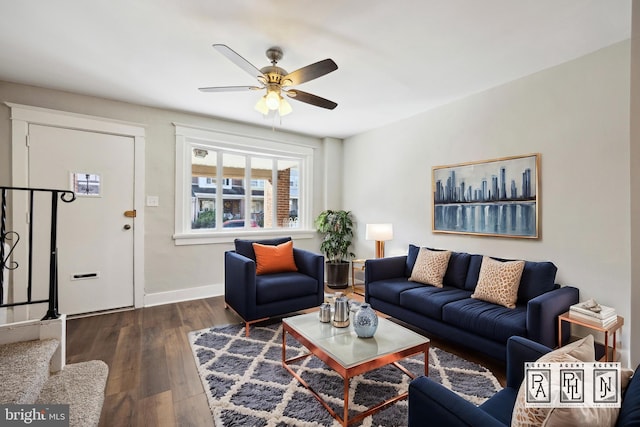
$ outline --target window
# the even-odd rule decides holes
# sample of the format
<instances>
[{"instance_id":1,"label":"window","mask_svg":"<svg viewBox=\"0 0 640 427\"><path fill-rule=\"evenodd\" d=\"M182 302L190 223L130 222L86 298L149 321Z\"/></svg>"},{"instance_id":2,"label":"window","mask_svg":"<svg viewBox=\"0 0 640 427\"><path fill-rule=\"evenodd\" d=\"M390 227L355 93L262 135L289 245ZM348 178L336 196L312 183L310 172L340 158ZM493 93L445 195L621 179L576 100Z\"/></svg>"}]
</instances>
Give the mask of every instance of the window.
<instances>
[{"instance_id":1,"label":"window","mask_svg":"<svg viewBox=\"0 0 640 427\"><path fill-rule=\"evenodd\" d=\"M178 244L218 242L243 234L291 234L311 228L309 216L310 212L311 188L310 181L313 158L313 148L272 141L259 140L176 126L176 232L174 237ZM223 240L208 240L203 234L215 239ZM181 241L189 238L191 242ZM194 242L196 238L202 241Z\"/></svg>"}]
</instances>

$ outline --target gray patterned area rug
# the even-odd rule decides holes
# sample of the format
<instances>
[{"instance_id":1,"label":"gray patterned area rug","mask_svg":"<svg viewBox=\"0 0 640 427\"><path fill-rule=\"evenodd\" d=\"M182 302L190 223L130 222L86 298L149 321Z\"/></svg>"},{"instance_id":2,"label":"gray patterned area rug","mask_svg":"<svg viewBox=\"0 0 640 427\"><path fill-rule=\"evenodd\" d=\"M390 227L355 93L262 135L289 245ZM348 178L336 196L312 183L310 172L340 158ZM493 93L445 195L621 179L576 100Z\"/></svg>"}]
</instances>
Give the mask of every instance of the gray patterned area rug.
<instances>
[{"instance_id":1,"label":"gray patterned area rug","mask_svg":"<svg viewBox=\"0 0 640 427\"><path fill-rule=\"evenodd\" d=\"M218 327L192 332L188 336L214 419L216 427L247 426L339 426L339 424L308 390L282 367L282 332L281 323L263 327L251 326L250 338L245 337L244 324ZM429 354L429 377L478 405L502 388L490 371L483 367L436 348L431 348ZM407 390L410 378L390 365L350 379L350 411L360 412L382 401ZM319 392L334 410L341 414L343 406L343 381L341 377L313 355L291 365L297 373ZM408 407L406 398L356 424L366 426L407 426ZM423 357L417 356L399 362L416 375L424 372ZM287 334L287 359L307 353L306 349Z\"/></svg>"}]
</instances>

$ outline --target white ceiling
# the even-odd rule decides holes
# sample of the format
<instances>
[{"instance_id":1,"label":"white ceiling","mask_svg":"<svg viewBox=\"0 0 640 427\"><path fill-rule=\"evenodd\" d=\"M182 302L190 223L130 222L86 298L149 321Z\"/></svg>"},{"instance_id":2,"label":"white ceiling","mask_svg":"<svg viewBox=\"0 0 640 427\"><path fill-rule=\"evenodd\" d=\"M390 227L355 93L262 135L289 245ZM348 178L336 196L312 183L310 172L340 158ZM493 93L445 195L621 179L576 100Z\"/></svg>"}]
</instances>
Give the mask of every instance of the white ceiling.
<instances>
[{"instance_id":1,"label":"white ceiling","mask_svg":"<svg viewBox=\"0 0 640 427\"><path fill-rule=\"evenodd\" d=\"M631 0L415 0L409 1L325 0L0 0L0 79L164 108L175 109L271 127L273 122L252 109L260 94L255 92L201 93L198 86L253 85L257 82L210 46L214 43L226 44L259 68L269 64L264 51L273 44L282 47L285 55L279 65L289 72L325 58L332 58L340 69L313 81L300 85L300 89L339 103L333 112L291 100L294 112L274 124L278 128L316 136L341 138L366 131L578 57L631 37Z\"/></svg>"}]
</instances>

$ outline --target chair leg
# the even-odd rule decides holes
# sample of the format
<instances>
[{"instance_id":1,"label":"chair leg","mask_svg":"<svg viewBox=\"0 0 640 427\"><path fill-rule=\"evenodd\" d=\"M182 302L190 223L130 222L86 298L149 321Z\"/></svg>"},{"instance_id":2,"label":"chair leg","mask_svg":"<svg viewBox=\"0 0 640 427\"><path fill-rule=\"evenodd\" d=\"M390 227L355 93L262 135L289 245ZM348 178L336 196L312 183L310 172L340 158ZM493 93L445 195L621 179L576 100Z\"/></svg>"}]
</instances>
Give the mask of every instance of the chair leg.
<instances>
[{"instance_id":1,"label":"chair leg","mask_svg":"<svg viewBox=\"0 0 640 427\"><path fill-rule=\"evenodd\" d=\"M260 319L249 321L242 319L245 324L245 337L249 337L250 330L250 326L251 324L260 322L265 321L269 319L269 317L265 317ZM225 302L224 307L232 311L241 318L242 318L242 316L230 306Z\"/></svg>"}]
</instances>

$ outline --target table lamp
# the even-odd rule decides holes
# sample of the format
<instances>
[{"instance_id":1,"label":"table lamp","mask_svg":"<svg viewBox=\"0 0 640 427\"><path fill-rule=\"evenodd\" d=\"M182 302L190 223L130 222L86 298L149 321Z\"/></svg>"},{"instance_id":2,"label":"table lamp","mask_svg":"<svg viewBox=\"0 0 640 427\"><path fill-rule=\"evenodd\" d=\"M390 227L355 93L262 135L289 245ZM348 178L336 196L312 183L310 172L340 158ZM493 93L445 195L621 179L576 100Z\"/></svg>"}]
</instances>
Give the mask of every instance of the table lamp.
<instances>
[{"instance_id":1,"label":"table lamp","mask_svg":"<svg viewBox=\"0 0 640 427\"><path fill-rule=\"evenodd\" d=\"M375 240L376 247L375 254L376 258L384 258L384 245L385 241L393 239L393 226L389 223L384 224L366 224L366 231L365 240Z\"/></svg>"}]
</instances>

